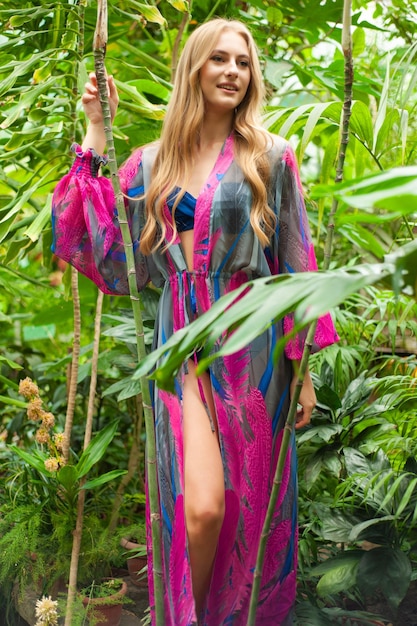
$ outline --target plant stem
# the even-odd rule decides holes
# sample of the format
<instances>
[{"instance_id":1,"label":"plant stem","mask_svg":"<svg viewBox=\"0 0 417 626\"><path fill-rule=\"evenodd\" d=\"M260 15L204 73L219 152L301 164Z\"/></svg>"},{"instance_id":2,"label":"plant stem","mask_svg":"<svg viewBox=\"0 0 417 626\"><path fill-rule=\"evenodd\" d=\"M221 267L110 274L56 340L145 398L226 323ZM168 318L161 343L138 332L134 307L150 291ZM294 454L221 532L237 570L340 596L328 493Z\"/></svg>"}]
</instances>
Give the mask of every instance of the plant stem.
<instances>
[{"instance_id":1,"label":"plant stem","mask_svg":"<svg viewBox=\"0 0 417 626\"><path fill-rule=\"evenodd\" d=\"M107 83L104 62L107 39L107 0L98 0L98 9L97 24L93 43L96 76L102 107L111 180L113 186L121 231L125 250L128 281L130 296L136 331L138 360L141 361L146 355L143 326L137 282L132 240L125 207L123 195L120 186L112 129L110 109L107 92ZM146 439L148 495L149 499L152 538L153 578L155 597L155 612L156 626L164 626L164 594L162 576L161 534L156 461L156 448L154 422L149 383L145 377L141 377L141 387L145 421Z\"/></svg>"},{"instance_id":2,"label":"plant stem","mask_svg":"<svg viewBox=\"0 0 417 626\"><path fill-rule=\"evenodd\" d=\"M81 325L80 302L78 287L78 271L71 266L71 290L73 302L73 330L72 353L71 363L69 367L68 387L67 396L67 408L64 432L65 436L63 448L63 457L66 463L68 462L71 436L74 414L76 399L80 345Z\"/></svg>"},{"instance_id":3,"label":"plant stem","mask_svg":"<svg viewBox=\"0 0 417 626\"><path fill-rule=\"evenodd\" d=\"M87 479L84 475L79 481L77 499L77 509L76 526L73 534L73 538L68 589L65 622L64 626L71 626L72 620L74 600L76 595L78 572L79 557L81 548L85 500L86 492L83 486ZM93 350L91 366L91 373L88 402L87 416L84 437L83 449L86 449L91 440L94 411L94 404L97 382L97 369L99 353L99 349L102 309L104 294L98 291L95 316L94 331Z\"/></svg>"},{"instance_id":4,"label":"plant stem","mask_svg":"<svg viewBox=\"0 0 417 626\"><path fill-rule=\"evenodd\" d=\"M298 372L296 386L292 397L283 435L266 516L262 530L255 569L248 617L247 626L255 626L256 615L266 546L271 524L282 482L283 472L288 453L289 444L293 434L298 402L309 360L316 330L317 320L309 327ZM342 44L345 61L344 99L341 129L341 138L339 148L335 182L342 181L344 164L349 135L349 123L351 112L353 77L353 70L351 32L351 0L344 0ZM334 229L334 217L338 207L338 201L334 197L329 217L325 246L324 269L329 269L331 258Z\"/></svg>"}]
</instances>

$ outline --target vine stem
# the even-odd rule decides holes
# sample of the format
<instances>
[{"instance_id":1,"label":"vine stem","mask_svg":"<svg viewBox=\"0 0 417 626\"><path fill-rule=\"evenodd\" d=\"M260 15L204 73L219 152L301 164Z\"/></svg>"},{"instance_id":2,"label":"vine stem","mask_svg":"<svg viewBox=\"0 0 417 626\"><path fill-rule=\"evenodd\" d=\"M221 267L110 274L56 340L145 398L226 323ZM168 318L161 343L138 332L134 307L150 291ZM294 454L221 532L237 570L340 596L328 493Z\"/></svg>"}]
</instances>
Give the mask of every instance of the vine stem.
<instances>
[{"instance_id":1,"label":"vine stem","mask_svg":"<svg viewBox=\"0 0 417 626\"><path fill-rule=\"evenodd\" d=\"M290 442L293 436L298 402L313 344L317 323L317 319L309 327L297 376L297 381L291 401L282 439L267 511L261 534L256 563L247 622L247 626L256 626L256 616L266 547L272 520L280 490ZM351 0L344 0L343 13L342 47L345 61L344 66L344 102L342 111L341 132L336 170L335 182L339 183L342 179L347 146L349 138L349 125L351 112L353 79L353 68L351 30ZM334 227L334 220L338 205L338 200L334 197L329 215L325 245L323 269L327 270L330 266L333 243Z\"/></svg>"},{"instance_id":2,"label":"vine stem","mask_svg":"<svg viewBox=\"0 0 417 626\"><path fill-rule=\"evenodd\" d=\"M97 22L94 38L93 48L95 69L103 115L110 173L110 178L113 186L120 226L125 252L129 290L135 325L138 362L146 356L143 325L136 275L135 261L131 234L127 218L123 195L120 185L112 127L110 108L108 99L106 74L104 62L107 42L107 0L98 0ZM162 575L161 533L161 518L159 506L156 458L156 447L154 421L149 383L144 375L140 380L146 433L146 458L148 493L150 512L152 543L153 571L153 579L155 598L155 626L164 626L164 593Z\"/></svg>"}]
</instances>

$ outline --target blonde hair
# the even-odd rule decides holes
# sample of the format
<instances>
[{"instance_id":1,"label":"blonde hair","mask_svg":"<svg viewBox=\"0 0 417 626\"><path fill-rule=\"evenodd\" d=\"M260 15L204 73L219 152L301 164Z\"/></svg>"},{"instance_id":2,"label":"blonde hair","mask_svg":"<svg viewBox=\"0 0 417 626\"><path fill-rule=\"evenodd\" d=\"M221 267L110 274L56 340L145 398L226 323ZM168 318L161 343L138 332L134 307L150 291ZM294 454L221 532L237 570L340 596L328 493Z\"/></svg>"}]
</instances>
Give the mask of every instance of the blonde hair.
<instances>
[{"instance_id":1,"label":"blonde hair","mask_svg":"<svg viewBox=\"0 0 417 626\"><path fill-rule=\"evenodd\" d=\"M252 191L251 224L262 245L267 245L275 226L275 215L268 205L267 191L270 169L267 155L268 143L268 133L261 127L260 113L264 95L263 80L255 43L249 30L240 22L218 18L201 25L190 36L181 55L177 70L175 83L162 128L159 148L153 167L151 181L146 193L146 222L141 235L141 251L148 255L164 244L167 232L164 205L166 199L180 183L185 185L190 177L196 140L199 136L204 117L204 101L199 78L200 70L209 57L223 30L231 30L241 35L247 44L249 52L251 79L246 94L236 111L233 122L235 156ZM172 219L173 235L167 246L171 245L177 234L175 220ZM184 187L175 200L173 212L185 191Z\"/></svg>"}]
</instances>

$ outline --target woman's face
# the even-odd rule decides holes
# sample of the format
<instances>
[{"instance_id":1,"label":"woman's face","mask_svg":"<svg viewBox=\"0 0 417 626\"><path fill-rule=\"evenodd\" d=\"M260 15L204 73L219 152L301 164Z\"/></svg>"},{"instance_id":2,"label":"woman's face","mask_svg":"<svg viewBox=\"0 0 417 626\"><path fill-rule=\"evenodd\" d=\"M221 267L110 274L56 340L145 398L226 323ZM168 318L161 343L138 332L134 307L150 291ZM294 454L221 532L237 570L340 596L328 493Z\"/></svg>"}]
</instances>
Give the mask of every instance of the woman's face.
<instances>
[{"instance_id":1,"label":"woman's face","mask_svg":"<svg viewBox=\"0 0 417 626\"><path fill-rule=\"evenodd\" d=\"M239 34L231 30L224 30L217 41L209 57L200 70L200 83L206 107L206 112L211 112L225 113L235 109L242 101L247 91L251 77L249 50L245 39Z\"/></svg>"}]
</instances>

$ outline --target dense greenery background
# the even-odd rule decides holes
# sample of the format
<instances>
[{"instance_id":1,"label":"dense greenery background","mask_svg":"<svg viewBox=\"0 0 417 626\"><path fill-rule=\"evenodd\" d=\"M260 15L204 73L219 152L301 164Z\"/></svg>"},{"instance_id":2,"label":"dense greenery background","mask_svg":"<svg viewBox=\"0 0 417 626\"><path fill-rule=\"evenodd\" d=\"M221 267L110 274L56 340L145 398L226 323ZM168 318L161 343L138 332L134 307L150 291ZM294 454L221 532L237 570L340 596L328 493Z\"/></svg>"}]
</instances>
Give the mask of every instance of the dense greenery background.
<instances>
[{"instance_id":1,"label":"dense greenery background","mask_svg":"<svg viewBox=\"0 0 417 626\"><path fill-rule=\"evenodd\" d=\"M392 283L374 281L333 308L341 343L311 359L319 402L312 428L298 436L300 461L300 589L309 609L300 601L298 615L310 614L310 623L335 623L338 613L321 613L314 622L313 610L345 608L348 597L353 609L366 609L368 599L382 594L394 614L417 573L416 540L417 494L415 374L416 370L416 304L411 292L394 295ZM64 430L73 337L73 308L69 269L51 254L50 206L52 190L71 165L70 144L81 139L86 124L77 97L93 66L92 41L96 17L95 1L21 2L0 1L0 396L1 469L0 510L9 511L31 499L42 506L54 506L45 481L7 446L12 443L32 453L40 447L34 440L35 424L28 419L16 385L28 375L38 382L44 402L55 415L57 430ZM344 58L341 48L342 0L256 0L250 3L171 0L147 4L133 0L109 0L109 40L106 57L107 71L115 76L122 100L114 129L119 163L137 146L157 137L180 49L194 26L215 15L241 18L251 29L259 47L267 89L265 126L291 139L299 160L320 265L322 260L327 218L334 195L335 160L339 144L344 82ZM344 173L347 188L340 193L331 268L374 267L414 238L416 203L416 89L416 2L395 0L389 3L354 0L352 14L354 79L352 113ZM135 369L134 335L128 298L105 298L94 412L94 432L118 418L118 433L92 471L96 477L116 468L127 468L133 441L143 447L144 434L138 426L140 414L140 384L130 377ZM80 367L71 446L76 459L82 448L90 375L96 288L79 276L82 322ZM124 493L120 518L132 522L142 504L136 494L143 493L143 460L139 453L134 474ZM97 511L111 512L118 480L90 494L86 514L98 534L104 523ZM148 346L159 294L147 288L142 301ZM10 564L0 570L3 589L14 580ZM51 525L62 539L74 519L68 513L66 531ZM0 523L0 544L11 528ZM69 545L62 543L62 554L68 555ZM22 534L36 531L23 524ZM11 525L28 518L15 516ZM99 539L91 553L99 554Z\"/></svg>"}]
</instances>

